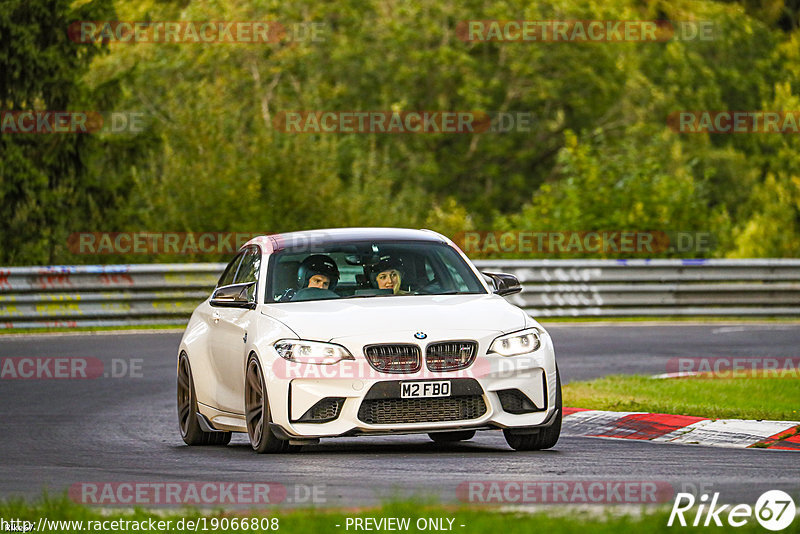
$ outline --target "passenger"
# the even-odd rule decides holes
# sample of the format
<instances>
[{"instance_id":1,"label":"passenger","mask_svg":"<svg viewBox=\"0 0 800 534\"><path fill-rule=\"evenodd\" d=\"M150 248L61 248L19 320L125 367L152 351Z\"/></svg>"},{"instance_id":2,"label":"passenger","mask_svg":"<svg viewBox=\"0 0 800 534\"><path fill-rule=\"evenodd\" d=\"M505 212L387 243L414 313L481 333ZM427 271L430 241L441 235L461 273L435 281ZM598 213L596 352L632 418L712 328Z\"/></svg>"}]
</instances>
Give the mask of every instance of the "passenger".
<instances>
[{"instance_id":1,"label":"passenger","mask_svg":"<svg viewBox=\"0 0 800 534\"><path fill-rule=\"evenodd\" d=\"M382 258L378 263L374 264L371 268L373 286L379 289L391 289L394 295L404 295L410 292L401 289L404 271L404 266L401 259L388 256Z\"/></svg>"}]
</instances>

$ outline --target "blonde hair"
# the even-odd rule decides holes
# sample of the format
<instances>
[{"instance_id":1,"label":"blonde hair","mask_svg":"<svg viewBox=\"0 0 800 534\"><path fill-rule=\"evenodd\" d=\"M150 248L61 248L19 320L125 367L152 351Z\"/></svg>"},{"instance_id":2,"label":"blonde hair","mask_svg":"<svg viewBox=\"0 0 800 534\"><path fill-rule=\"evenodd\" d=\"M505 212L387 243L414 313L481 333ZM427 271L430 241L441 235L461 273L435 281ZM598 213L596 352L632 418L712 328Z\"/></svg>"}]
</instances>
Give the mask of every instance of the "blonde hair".
<instances>
[{"instance_id":1,"label":"blonde hair","mask_svg":"<svg viewBox=\"0 0 800 534\"><path fill-rule=\"evenodd\" d=\"M390 268L379 272L376 277L376 283L378 277L383 273L390 273L390 277L392 272L397 273L397 284L393 288L393 294L397 295L397 294L401 293L400 287L402 282L402 272L395 268ZM404 293L406 292L401 292Z\"/></svg>"}]
</instances>

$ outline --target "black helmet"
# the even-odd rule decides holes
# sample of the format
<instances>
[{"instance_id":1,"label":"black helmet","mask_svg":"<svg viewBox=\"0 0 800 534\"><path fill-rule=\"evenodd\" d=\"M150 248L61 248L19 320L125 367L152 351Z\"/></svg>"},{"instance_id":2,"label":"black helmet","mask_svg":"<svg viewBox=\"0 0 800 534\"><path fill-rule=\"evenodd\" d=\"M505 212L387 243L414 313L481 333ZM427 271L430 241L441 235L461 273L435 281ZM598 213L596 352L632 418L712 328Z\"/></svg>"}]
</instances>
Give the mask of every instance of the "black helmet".
<instances>
[{"instance_id":1,"label":"black helmet","mask_svg":"<svg viewBox=\"0 0 800 534\"><path fill-rule=\"evenodd\" d=\"M403 263L402 259L390 256L382 256L378 261L370 266L370 280L373 286L374 287L378 287L377 281L377 277L379 273L390 270L395 269L399 271L402 277L405 273L404 263Z\"/></svg>"},{"instance_id":2,"label":"black helmet","mask_svg":"<svg viewBox=\"0 0 800 534\"><path fill-rule=\"evenodd\" d=\"M333 259L326 255L316 254L308 257L301 263L298 269L298 289L306 288L310 279L315 275L322 275L328 277L330 281L329 290L333 290L335 288L339 278L339 271L336 264Z\"/></svg>"}]
</instances>

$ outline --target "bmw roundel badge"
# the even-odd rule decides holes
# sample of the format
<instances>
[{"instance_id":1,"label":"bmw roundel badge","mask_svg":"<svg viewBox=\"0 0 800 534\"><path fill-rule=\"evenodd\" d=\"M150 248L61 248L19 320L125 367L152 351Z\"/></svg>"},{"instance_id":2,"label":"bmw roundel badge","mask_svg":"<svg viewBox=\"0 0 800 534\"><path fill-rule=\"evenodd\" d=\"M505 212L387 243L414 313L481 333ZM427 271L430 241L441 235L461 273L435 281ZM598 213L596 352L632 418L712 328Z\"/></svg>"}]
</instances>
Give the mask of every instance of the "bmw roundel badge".
<instances>
[{"instance_id":1,"label":"bmw roundel badge","mask_svg":"<svg viewBox=\"0 0 800 534\"><path fill-rule=\"evenodd\" d=\"M423 332L418 332L414 334L414 337L418 339L423 339L427 338L427 334L426 334Z\"/></svg>"}]
</instances>

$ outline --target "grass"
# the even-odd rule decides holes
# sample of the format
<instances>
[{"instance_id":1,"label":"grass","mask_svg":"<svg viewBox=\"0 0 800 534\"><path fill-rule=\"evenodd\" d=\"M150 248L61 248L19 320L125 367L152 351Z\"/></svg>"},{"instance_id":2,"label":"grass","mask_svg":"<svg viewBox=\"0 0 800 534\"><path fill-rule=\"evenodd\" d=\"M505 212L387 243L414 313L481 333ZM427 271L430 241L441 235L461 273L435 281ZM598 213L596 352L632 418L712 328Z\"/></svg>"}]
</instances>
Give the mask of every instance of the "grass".
<instances>
[{"instance_id":1,"label":"grass","mask_svg":"<svg viewBox=\"0 0 800 534\"><path fill-rule=\"evenodd\" d=\"M589 509L579 506L544 507L533 513L477 506L452 506L428 504L412 501L391 502L375 508L278 510L261 509L245 512L204 512L192 509L172 510L151 510L143 509L125 510L95 509L74 503L65 496L58 498L45 497L31 504L20 500L0 502L0 518L25 520L37 524L41 516L50 520L82 520L86 531L86 521L141 520L171 521L170 527L156 532L185 532L193 529L176 529L178 521L201 520L199 531L203 531L203 523L210 532L246 532L241 529L211 528L214 520L248 517L253 518L277 518L278 531L288 534L301 533L343 533L356 531L352 524L347 528L347 518L409 518L410 528L404 532L436 531L416 528L418 519L440 519L445 527L449 526L447 519L452 519L452 532L468 533L501 532L505 534L526 534L531 532L611 534L649 532L674 532L676 527L668 527L669 508L636 508L620 511L610 507L603 509ZM763 532L763 528L752 517L746 525L735 530L742 533ZM782 532L800 532L800 522L796 521L791 527ZM50 532L77 532L67 526ZM117 529L117 533L136 530ZM690 522L694 516L687 513L686 517ZM723 513L720 519L724 521L727 517Z\"/></svg>"},{"instance_id":2,"label":"grass","mask_svg":"<svg viewBox=\"0 0 800 534\"><path fill-rule=\"evenodd\" d=\"M800 378L772 373L763 378L744 376L729 378L701 378L656 379L644 376L613 375L589 381L573 382L563 386L564 406L613 411L637 411L706 417L711 418L760 419L800 421Z\"/></svg>"}]
</instances>

